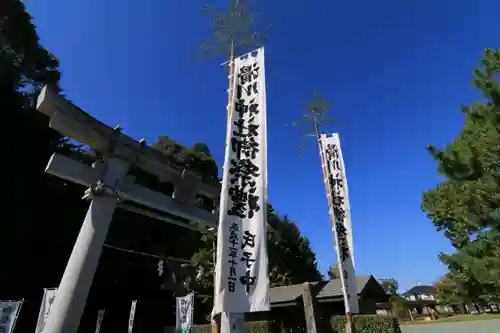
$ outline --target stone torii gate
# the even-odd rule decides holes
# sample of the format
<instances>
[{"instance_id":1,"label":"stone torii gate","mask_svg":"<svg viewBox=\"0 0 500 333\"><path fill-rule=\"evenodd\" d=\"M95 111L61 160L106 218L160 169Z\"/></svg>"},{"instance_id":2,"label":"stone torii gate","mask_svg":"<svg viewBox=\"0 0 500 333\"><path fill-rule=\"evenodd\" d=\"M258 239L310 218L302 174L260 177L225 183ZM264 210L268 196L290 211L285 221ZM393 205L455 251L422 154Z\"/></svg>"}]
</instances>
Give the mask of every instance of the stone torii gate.
<instances>
[{"instance_id":1,"label":"stone torii gate","mask_svg":"<svg viewBox=\"0 0 500 333\"><path fill-rule=\"evenodd\" d=\"M102 155L102 159L89 166L58 153L53 154L44 172L89 187L84 196L92 199L59 286L57 294L44 328L44 333L76 333L83 313L88 295L114 211L118 207L150 216L178 225L193 229L193 225L182 221L195 221L208 228L217 228L218 218L214 213L198 208L195 204L198 197L204 197L217 203L220 195L220 184L208 184L203 182L193 173L185 169L173 166L163 154L145 145L145 140L137 141L122 133L119 127L111 128L91 116L46 86L41 92L37 102L37 110L50 117L50 127L64 135L89 146ZM135 183L134 177L128 174L130 167L137 167L157 177L162 182L173 183L174 189L172 197L156 192Z\"/></svg>"}]
</instances>

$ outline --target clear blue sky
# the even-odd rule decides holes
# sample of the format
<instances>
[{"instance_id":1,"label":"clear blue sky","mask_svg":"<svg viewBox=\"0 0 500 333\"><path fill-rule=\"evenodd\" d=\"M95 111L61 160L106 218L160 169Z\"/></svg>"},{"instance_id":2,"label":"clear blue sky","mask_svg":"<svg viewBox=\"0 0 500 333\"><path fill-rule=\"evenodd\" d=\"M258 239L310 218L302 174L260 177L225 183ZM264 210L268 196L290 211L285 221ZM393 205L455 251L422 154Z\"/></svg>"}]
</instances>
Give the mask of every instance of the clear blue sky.
<instances>
[{"instance_id":1,"label":"clear blue sky","mask_svg":"<svg viewBox=\"0 0 500 333\"><path fill-rule=\"evenodd\" d=\"M471 87L471 70L477 63L485 47L500 47L498 20L499 0L380 0L316 0L272 1L254 0L262 22L274 24L265 50L268 97L269 185L270 200L277 210L295 220L316 251L322 272L335 260L331 231L318 156L314 142L311 138L303 160L299 160L299 133L283 125L300 117L316 89L334 106L332 113L342 122L330 130L340 132L350 191L354 233L356 264L359 273L399 279L403 291L418 282L431 283L445 271L437 258L438 252L452 250L444 236L436 232L432 224L420 210L422 193L439 182L435 164L424 148L430 143L442 146L458 134L463 120L458 110L460 105L472 101L478 95ZM121 124L127 133L136 138L145 136L152 142L160 135L167 135L185 145L206 142L220 166L223 160L227 76L219 61L203 61L199 55L199 45L210 36L209 23L201 14L202 0L71 0L26 0L27 9L34 16L43 44L60 58L63 76L62 85L68 97L88 112L110 125ZM213 0L214 4L224 6L227 0Z\"/></svg>"}]
</instances>

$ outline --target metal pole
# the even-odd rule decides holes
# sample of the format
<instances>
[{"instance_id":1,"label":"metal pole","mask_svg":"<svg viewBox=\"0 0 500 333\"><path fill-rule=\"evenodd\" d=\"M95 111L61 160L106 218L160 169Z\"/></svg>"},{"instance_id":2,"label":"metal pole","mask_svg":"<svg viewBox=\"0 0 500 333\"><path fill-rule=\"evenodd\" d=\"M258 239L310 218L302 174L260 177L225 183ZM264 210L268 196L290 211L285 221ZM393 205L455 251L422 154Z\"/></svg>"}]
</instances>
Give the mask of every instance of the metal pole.
<instances>
[{"instance_id":1,"label":"metal pole","mask_svg":"<svg viewBox=\"0 0 500 333\"><path fill-rule=\"evenodd\" d=\"M321 142L319 122L316 114L317 113L313 112L314 127L315 133L317 140L322 168L324 184L325 184L327 198L328 200L328 193L330 186L329 187L328 173L326 169L326 158L324 155ZM346 333L356 333L356 331L352 320L352 316L350 312L346 312ZM335 219L330 209L329 208L329 212L333 234L335 235L336 231L335 230ZM334 247L336 241L334 236ZM344 274L341 271L340 274Z\"/></svg>"},{"instance_id":2,"label":"metal pole","mask_svg":"<svg viewBox=\"0 0 500 333\"><path fill-rule=\"evenodd\" d=\"M57 291L55 299L44 328L44 333L76 333L85 307L86 301L98 263L101 253L118 199L115 195L111 195L106 192L94 195L89 207ZM128 164L121 160L113 158L106 158L106 173L103 180L104 186L113 188L126 173L128 169Z\"/></svg>"}]
</instances>

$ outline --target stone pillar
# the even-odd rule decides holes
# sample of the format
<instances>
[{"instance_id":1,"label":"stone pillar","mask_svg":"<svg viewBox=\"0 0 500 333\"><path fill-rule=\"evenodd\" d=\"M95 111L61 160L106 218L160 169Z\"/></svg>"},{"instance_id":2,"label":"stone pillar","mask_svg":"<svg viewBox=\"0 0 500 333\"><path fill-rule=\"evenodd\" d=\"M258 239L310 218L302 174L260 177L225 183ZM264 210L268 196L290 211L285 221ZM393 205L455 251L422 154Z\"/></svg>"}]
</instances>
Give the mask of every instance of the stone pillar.
<instances>
[{"instance_id":1,"label":"stone pillar","mask_svg":"<svg viewBox=\"0 0 500 333\"><path fill-rule=\"evenodd\" d=\"M99 260L102 250L118 199L115 195L105 193L94 195L89 207L57 291L55 299L44 328L44 333L76 333L85 307L87 298ZM125 175L128 169L128 164L122 160L111 158L106 160L106 172L103 181L104 186L114 188L119 180Z\"/></svg>"},{"instance_id":2,"label":"stone pillar","mask_svg":"<svg viewBox=\"0 0 500 333\"><path fill-rule=\"evenodd\" d=\"M304 304L304 311L306 323L307 331L309 333L317 333L317 328L315 308L315 300L312 291L311 285L309 282L305 282L303 285L302 299Z\"/></svg>"}]
</instances>

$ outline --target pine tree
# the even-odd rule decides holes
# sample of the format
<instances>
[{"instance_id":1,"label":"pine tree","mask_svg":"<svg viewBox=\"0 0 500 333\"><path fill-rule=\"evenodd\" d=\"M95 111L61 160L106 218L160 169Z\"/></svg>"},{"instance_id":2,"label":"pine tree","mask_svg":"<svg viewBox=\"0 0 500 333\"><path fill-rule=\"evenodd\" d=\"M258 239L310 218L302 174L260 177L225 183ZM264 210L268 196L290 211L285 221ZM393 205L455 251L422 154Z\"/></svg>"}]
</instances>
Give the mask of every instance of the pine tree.
<instances>
[{"instance_id":1,"label":"pine tree","mask_svg":"<svg viewBox=\"0 0 500 333\"><path fill-rule=\"evenodd\" d=\"M440 254L440 258L450 269L450 275L465 291L466 297L472 300L479 300L487 298L500 298L500 50L486 49L482 58L480 67L474 70L473 86L480 90L483 99L461 109L465 116L465 125L458 138L442 151L432 146L427 148L439 164L439 170L448 180L438 185L436 189L424 193L422 207L439 231L443 230L456 249L453 255Z\"/></svg>"}]
</instances>

